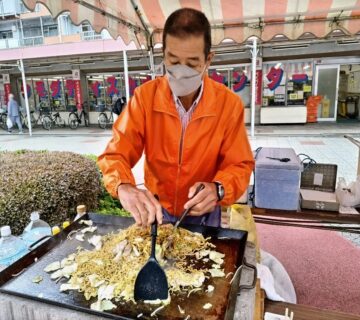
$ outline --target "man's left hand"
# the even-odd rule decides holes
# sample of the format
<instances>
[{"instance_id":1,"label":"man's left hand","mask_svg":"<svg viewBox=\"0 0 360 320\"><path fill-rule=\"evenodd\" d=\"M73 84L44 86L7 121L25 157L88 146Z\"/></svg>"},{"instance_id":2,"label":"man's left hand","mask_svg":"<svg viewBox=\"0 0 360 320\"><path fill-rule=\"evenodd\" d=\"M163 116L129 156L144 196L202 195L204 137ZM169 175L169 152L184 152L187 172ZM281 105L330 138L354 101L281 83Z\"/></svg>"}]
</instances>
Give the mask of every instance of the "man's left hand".
<instances>
[{"instance_id":1,"label":"man's left hand","mask_svg":"<svg viewBox=\"0 0 360 320\"><path fill-rule=\"evenodd\" d=\"M193 206L193 207L189 213L189 215L194 216L200 216L206 213L210 212L214 210L217 204L218 199L217 198L217 191L215 183L201 182L197 182L190 188L188 196L190 200L187 201L184 206L184 209L187 209ZM201 183L206 187L198 193L194 198L192 198L197 188Z\"/></svg>"}]
</instances>

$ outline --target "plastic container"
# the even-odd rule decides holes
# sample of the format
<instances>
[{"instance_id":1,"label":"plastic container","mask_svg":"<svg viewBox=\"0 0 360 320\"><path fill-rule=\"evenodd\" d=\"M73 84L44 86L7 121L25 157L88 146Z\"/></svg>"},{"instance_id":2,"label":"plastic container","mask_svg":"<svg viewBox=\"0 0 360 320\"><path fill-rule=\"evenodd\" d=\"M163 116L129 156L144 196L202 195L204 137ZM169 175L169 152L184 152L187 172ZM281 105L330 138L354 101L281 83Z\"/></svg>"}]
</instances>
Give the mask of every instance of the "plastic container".
<instances>
[{"instance_id":1,"label":"plastic container","mask_svg":"<svg viewBox=\"0 0 360 320\"><path fill-rule=\"evenodd\" d=\"M40 219L40 217L39 212L32 212L30 218L30 222L26 227L21 237L26 243L29 247L31 245L40 239L46 236L51 236L52 234L51 228L48 223ZM44 241L46 240L45 238Z\"/></svg>"},{"instance_id":2,"label":"plastic container","mask_svg":"<svg viewBox=\"0 0 360 320\"><path fill-rule=\"evenodd\" d=\"M52 229L52 235L54 236L61 232L61 230L59 226L53 226Z\"/></svg>"},{"instance_id":3,"label":"plastic container","mask_svg":"<svg viewBox=\"0 0 360 320\"><path fill-rule=\"evenodd\" d=\"M0 230L1 237L0 240L0 271L1 271L19 259L23 256L29 252L28 248L25 242L19 238L12 235L10 226L3 226Z\"/></svg>"},{"instance_id":4,"label":"plastic container","mask_svg":"<svg viewBox=\"0 0 360 320\"><path fill-rule=\"evenodd\" d=\"M76 221L77 220L82 217L82 216L86 214L86 206L84 205L78 205L76 209L77 210L77 214L74 220Z\"/></svg>"},{"instance_id":5,"label":"plastic container","mask_svg":"<svg viewBox=\"0 0 360 320\"><path fill-rule=\"evenodd\" d=\"M299 208L300 186L300 182L302 166L294 150L290 148L262 148L257 155L255 169L255 206L262 208L288 210L296 210ZM275 158L282 159L288 158L290 161L283 162Z\"/></svg>"}]
</instances>

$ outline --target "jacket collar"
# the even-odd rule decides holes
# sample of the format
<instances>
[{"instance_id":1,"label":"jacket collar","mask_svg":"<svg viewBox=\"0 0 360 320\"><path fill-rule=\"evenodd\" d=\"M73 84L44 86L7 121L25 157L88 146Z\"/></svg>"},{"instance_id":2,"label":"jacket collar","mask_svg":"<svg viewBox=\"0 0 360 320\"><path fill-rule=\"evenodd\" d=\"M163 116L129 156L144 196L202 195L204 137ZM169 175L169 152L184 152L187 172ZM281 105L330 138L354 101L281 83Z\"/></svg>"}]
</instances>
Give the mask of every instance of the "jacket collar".
<instances>
[{"instance_id":1,"label":"jacket collar","mask_svg":"<svg viewBox=\"0 0 360 320\"><path fill-rule=\"evenodd\" d=\"M204 78L203 86L203 91L202 96L194 112L192 119L216 115L216 97L214 84L213 84L211 79L206 75ZM154 103L154 111L162 112L170 114L177 117L178 113L176 109L172 93L165 75L164 77L158 78L159 84L157 87L155 92Z\"/></svg>"}]
</instances>

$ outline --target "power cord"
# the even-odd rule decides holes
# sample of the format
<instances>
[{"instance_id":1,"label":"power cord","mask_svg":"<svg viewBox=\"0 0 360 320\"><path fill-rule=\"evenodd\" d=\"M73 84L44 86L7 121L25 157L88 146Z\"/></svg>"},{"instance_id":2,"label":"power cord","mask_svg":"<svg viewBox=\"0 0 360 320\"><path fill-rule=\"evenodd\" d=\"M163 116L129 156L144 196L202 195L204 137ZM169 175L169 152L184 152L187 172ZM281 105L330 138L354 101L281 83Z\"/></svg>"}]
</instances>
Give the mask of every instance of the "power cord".
<instances>
[{"instance_id":1,"label":"power cord","mask_svg":"<svg viewBox=\"0 0 360 320\"><path fill-rule=\"evenodd\" d=\"M297 155L301 162L304 168L303 171L306 171L312 164L316 164L317 162L312 158L308 155L303 153L301 153ZM301 157L302 156L305 158L301 159Z\"/></svg>"}]
</instances>

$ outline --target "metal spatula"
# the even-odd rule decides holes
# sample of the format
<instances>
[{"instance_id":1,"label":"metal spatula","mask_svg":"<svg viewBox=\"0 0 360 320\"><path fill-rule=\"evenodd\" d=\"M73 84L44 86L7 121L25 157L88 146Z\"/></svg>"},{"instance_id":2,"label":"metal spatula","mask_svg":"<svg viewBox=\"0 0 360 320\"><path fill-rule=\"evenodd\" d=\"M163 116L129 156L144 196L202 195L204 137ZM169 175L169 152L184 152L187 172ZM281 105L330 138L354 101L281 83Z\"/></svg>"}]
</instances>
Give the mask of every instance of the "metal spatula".
<instances>
[{"instance_id":1,"label":"metal spatula","mask_svg":"<svg viewBox=\"0 0 360 320\"><path fill-rule=\"evenodd\" d=\"M151 227L151 254L149 259L140 271L135 281L134 298L136 301L141 300L157 300L155 299L166 300L168 297L168 284L165 272L159 264L155 256L156 241L157 235L157 221L155 220Z\"/></svg>"}]
</instances>

